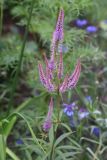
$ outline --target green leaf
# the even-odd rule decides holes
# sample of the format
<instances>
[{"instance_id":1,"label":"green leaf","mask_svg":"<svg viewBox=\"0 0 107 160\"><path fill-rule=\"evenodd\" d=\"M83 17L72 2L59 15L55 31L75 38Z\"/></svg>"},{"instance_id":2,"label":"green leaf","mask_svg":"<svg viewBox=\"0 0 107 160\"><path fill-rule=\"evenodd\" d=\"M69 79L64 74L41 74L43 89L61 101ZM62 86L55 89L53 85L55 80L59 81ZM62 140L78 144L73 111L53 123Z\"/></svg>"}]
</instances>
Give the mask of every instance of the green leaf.
<instances>
[{"instance_id":1,"label":"green leaf","mask_svg":"<svg viewBox=\"0 0 107 160\"><path fill-rule=\"evenodd\" d=\"M66 158L64 154L64 153L59 150L56 150L56 153L60 156L56 159L59 160L66 160Z\"/></svg>"},{"instance_id":2,"label":"green leaf","mask_svg":"<svg viewBox=\"0 0 107 160\"><path fill-rule=\"evenodd\" d=\"M83 151L81 149L75 146L69 145L65 145L57 147L57 149L63 149L66 150L64 149L71 150L76 150Z\"/></svg>"},{"instance_id":3,"label":"green leaf","mask_svg":"<svg viewBox=\"0 0 107 160\"><path fill-rule=\"evenodd\" d=\"M6 145L4 136L1 134L0 135L0 160L6 160Z\"/></svg>"},{"instance_id":4,"label":"green leaf","mask_svg":"<svg viewBox=\"0 0 107 160\"><path fill-rule=\"evenodd\" d=\"M86 148L88 152L92 155L95 160L101 160L95 155L97 154L93 154L95 153L88 147Z\"/></svg>"},{"instance_id":5,"label":"green leaf","mask_svg":"<svg viewBox=\"0 0 107 160\"><path fill-rule=\"evenodd\" d=\"M70 133L65 133L58 138L55 143L54 146L55 147L63 140L69 136L69 135L73 133L74 132L68 132Z\"/></svg>"},{"instance_id":6,"label":"green leaf","mask_svg":"<svg viewBox=\"0 0 107 160\"><path fill-rule=\"evenodd\" d=\"M6 148L6 152L12 159L13 160L20 160L19 157L16 156L15 153L14 153L8 148ZM1 160L1 159L0 158L0 160Z\"/></svg>"},{"instance_id":7,"label":"green leaf","mask_svg":"<svg viewBox=\"0 0 107 160\"><path fill-rule=\"evenodd\" d=\"M16 116L12 116L8 121L9 122L6 122L3 126L3 134L7 137L8 136L10 132L13 127L13 126L16 121L17 117Z\"/></svg>"},{"instance_id":8,"label":"green leaf","mask_svg":"<svg viewBox=\"0 0 107 160\"><path fill-rule=\"evenodd\" d=\"M24 116L20 113L14 113L14 115L18 115L19 117L23 118L25 122L26 122L30 132L32 136L32 137L38 146L38 148L39 146L41 150L45 153L44 149L43 148L40 144L38 140L31 127L30 124Z\"/></svg>"}]
</instances>

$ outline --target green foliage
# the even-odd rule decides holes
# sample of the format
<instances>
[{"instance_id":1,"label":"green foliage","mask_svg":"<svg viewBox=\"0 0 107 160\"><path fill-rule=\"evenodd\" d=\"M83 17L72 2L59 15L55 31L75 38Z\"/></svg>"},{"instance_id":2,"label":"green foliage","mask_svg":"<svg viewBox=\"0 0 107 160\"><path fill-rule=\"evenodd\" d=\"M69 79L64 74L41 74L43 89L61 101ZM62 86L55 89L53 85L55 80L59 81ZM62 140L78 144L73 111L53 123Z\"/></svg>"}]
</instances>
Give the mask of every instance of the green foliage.
<instances>
[{"instance_id":1,"label":"green foliage","mask_svg":"<svg viewBox=\"0 0 107 160\"><path fill-rule=\"evenodd\" d=\"M66 41L69 46L70 46L71 43L73 44L73 43L77 41L77 39L76 35L80 35L79 38L80 40L81 38L81 34L79 30L77 30L73 32L73 30L67 33L68 29L69 31L68 22L69 24L72 20L76 19L79 14L81 14L82 10L86 9L93 4L91 0L84 1L84 0L79 1L79 0L68 1L60 0L62 1L53 0L55 1L45 0L47 1L41 0L42 1L37 0L36 2L35 0L35 5L31 22L30 27L30 31L33 32L39 33L41 38L43 41L43 43L50 42L54 28L58 11L60 7L63 7L66 17L65 15L65 20L64 24L65 28L65 37L66 37L66 33L67 35ZM16 17L20 17L20 23L17 24L24 25L25 25L27 21L29 5L29 0L28 1L22 1L19 6L18 3L13 7L11 11L12 15ZM69 45L69 39L72 42L70 43ZM76 36L72 39L71 37L75 36L74 35Z\"/></svg>"},{"instance_id":2,"label":"green foliage","mask_svg":"<svg viewBox=\"0 0 107 160\"><path fill-rule=\"evenodd\" d=\"M86 14L90 19L92 19L97 22L98 21L103 20L107 18L107 14L106 10L107 6L107 1L105 0L102 1L98 0L93 0L93 5L88 8Z\"/></svg>"},{"instance_id":3,"label":"green foliage","mask_svg":"<svg viewBox=\"0 0 107 160\"><path fill-rule=\"evenodd\" d=\"M11 32L8 34L4 33L0 40L0 95L0 160L53 160L106 160L107 148L107 103L107 67L106 62L107 60L105 51L106 47L106 30L101 29L97 33L91 34L87 34L84 28L79 28L74 25L74 19L86 17L89 21L90 24L101 24L98 22L94 22L91 20L104 20L107 16L106 8L107 4L106 0L62 0L35 0L33 7L34 7L29 28L29 36L31 33L31 38L23 40L23 34L19 31L28 24L29 11L31 6L31 0L5 0L0 9L1 15L5 14L5 11L10 13L12 18L12 24ZM40 85L38 74L38 60L44 61L42 54L45 52L49 56L50 45L57 15L60 8L63 8L65 13L64 30L64 46L67 48L67 52L63 54L64 60L64 66L65 74L73 70L77 60L80 56L82 65L82 71L78 86L73 90L66 93L61 97L60 103L61 111L59 114L59 118L57 121L57 97L57 93L49 93ZM89 113L88 119L78 120L78 111L75 112L74 119L75 124L73 127L71 124L72 117L68 117L63 114L63 110L62 103L70 103L75 101L78 109L84 107ZM47 112L50 96L54 97L54 104L53 125L48 133L46 133L41 129ZM10 91L13 86L13 82L17 90L13 92L14 102L11 109L8 106ZM96 136L92 131L93 126L97 126L101 131L100 136ZM20 62L20 58L21 52L25 54L22 57L22 62L19 68L20 74L19 73L15 80L14 77L17 72L17 68ZM86 102L85 98L89 94L92 98L92 103ZM18 145L17 139L21 139L23 143ZM1 33L2 29L2 17L0 20ZM20 78L18 85L16 84L17 78ZM23 44L27 40L27 41L23 51ZM4 14L3 12L3 6L4 7ZM5 157L7 153L7 157Z\"/></svg>"},{"instance_id":4,"label":"green foliage","mask_svg":"<svg viewBox=\"0 0 107 160\"><path fill-rule=\"evenodd\" d=\"M11 34L1 39L0 46L1 46L0 49L0 66L6 70L7 68L7 71L9 67L14 68L17 64L19 60L19 56L21 49L22 42L21 38L17 35L18 36L12 35ZM37 51L37 47L35 43L31 41L29 42L27 42L25 50L24 58L22 68L24 68L24 63L28 64L29 62L29 64L33 62L34 62L34 56Z\"/></svg>"}]
</instances>

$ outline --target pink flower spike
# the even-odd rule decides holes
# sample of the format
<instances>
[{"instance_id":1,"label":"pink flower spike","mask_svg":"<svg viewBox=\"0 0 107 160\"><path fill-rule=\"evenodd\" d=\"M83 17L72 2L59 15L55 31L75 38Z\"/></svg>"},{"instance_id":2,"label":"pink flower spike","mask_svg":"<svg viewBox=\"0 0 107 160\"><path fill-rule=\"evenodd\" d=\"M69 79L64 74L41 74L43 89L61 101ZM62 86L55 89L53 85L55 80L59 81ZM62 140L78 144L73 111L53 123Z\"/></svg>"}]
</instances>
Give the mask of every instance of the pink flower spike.
<instances>
[{"instance_id":1,"label":"pink flower spike","mask_svg":"<svg viewBox=\"0 0 107 160\"><path fill-rule=\"evenodd\" d=\"M56 36L55 36L57 41L63 41L64 34L63 31L64 15L64 11L62 8L59 13L58 20L57 19L56 29L55 30Z\"/></svg>"},{"instance_id":2,"label":"pink flower spike","mask_svg":"<svg viewBox=\"0 0 107 160\"><path fill-rule=\"evenodd\" d=\"M53 77L52 71L49 67L49 63L47 58L45 54L44 55L46 66L46 76L47 78L52 79Z\"/></svg>"},{"instance_id":3,"label":"pink flower spike","mask_svg":"<svg viewBox=\"0 0 107 160\"><path fill-rule=\"evenodd\" d=\"M56 48L56 40L55 33L54 31L52 40L51 45L51 50L50 48L51 52L51 55L49 65L49 67L52 71L54 68L54 56Z\"/></svg>"},{"instance_id":4,"label":"pink flower spike","mask_svg":"<svg viewBox=\"0 0 107 160\"><path fill-rule=\"evenodd\" d=\"M51 98L48 111L46 118L43 125L43 130L46 132L48 132L52 125L52 120L53 106L53 98L51 96Z\"/></svg>"},{"instance_id":5,"label":"pink flower spike","mask_svg":"<svg viewBox=\"0 0 107 160\"><path fill-rule=\"evenodd\" d=\"M46 87L47 82L46 79L43 69L42 64L40 63L38 63L38 67L40 80L42 84Z\"/></svg>"},{"instance_id":6,"label":"pink flower spike","mask_svg":"<svg viewBox=\"0 0 107 160\"><path fill-rule=\"evenodd\" d=\"M60 44L62 44L64 33L63 32L63 28L64 16L64 12L62 8L59 13L58 20L57 21L56 28L53 34L52 42L51 43L51 50L50 48L51 52L51 55L49 64L49 68L52 70L54 70L55 66L54 57L55 52L56 52L57 43L59 40Z\"/></svg>"},{"instance_id":7,"label":"pink flower spike","mask_svg":"<svg viewBox=\"0 0 107 160\"><path fill-rule=\"evenodd\" d=\"M58 77L60 80L63 75L63 61L62 50L60 53L60 59L58 67Z\"/></svg>"},{"instance_id":8,"label":"pink flower spike","mask_svg":"<svg viewBox=\"0 0 107 160\"><path fill-rule=\"evenodd\" d=\"M77 64L72 75L69 77L68 84L68 90L70 87L70 89L75 87L79 79L81 70L81 66L80 59L77 61Z\"/></svg>"},{"instance_id":9,"label":"pink flower spike","mask_svg":"<svg viewBox=\"0 0 107 160\"><path fill-rule=\"evenodd\" d=\"M64 80L59 89L59 92L63 93L64 92L67 90L68 84L68 73L65 78L64 79Z\"/></svg>"},{"instance_id":10,"label":"pink flower spike","mask_svg":"<svg viewBox=\"0 0 107 160\"><path fill-rule=\"evenodd\" d=\"M49 92L53 92L55 89L55 88L50 79L47 78L47 83L46 88L47 88Z\"/></svg>"},{"instance_id":11,"label":"pink flower spike","mask_svg":"<svg viewBox=\"0 0 107 160\"><path fill-rule=\"evenodd\" d=\"M52 72L49 67L48 60L45 54L44 54L46 66L46 78L47 84L46 82L46 87L50 93L51 92L54 91L54 86L51 81L52 77L53 77Z\"/></svg>"}]
</instances>

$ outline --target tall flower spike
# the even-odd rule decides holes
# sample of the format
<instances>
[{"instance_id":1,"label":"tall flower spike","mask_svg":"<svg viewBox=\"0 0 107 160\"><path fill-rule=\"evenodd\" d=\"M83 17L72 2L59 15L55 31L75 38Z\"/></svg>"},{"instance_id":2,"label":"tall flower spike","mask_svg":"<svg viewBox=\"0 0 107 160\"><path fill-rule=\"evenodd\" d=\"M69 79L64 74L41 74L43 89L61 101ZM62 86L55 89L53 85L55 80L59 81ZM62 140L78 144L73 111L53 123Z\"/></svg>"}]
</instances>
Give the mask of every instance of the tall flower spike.
<instances>
[{"instance_id":1,"label":"tall flower spike","mask_svg":"<svg viewBox=\"0 0 107 160\"><path fill-rule=\"evenodd\" d=\"M63 30L64 16L64 11L62 8L59 13L58 20L57 21L55 33L56 33L56 40L59 41L63 41L63 37L64 35Z\"/></svg>"},{"instance_id":2,"label":"tall flower spike","mask_svg":"<svg viewBox=\"0 0 107 160\"><path fill-rule=\"evenodd\" d=\"M51 50L50 48L51 52L51 55L49 64L49 68L52 70L54 70L55 66L54 61L54 56L56 48L56 40L55 33L54 31L52 40L51 45Z\"/></svg>"},{"instance_id":3,"label":"tall flower spike","mask_svg":"<svg viewBox=\"0 0 107 160\"><path fill-rule=\"evenodd\" d=\"M51 81L52 77L52 72L49 67L48 60L46 56L47 55L44 55L45 59L46 67L46 79L47 83L46 87L50 93L51 92L54 91L54 86Z\"/></svg>"},{"instance_id":4,"label":"tall flower spike","mask_svg":"<svg viewBox=\"0 0 107 160\"><path fill-rule=\"evenodd\" d=\"M55 89L53 88L55 88L50 79L47 78L47 84L46 88L47 88L49 92L53 92Z\"/></svg>"},{"instance_id":5,"label":"tall flower spike","mask_svg":"<svg viewBox=\"0 0 107 160\"><path fill-rule=\"evenodd\" d=\"M81 64L79 59L77 62L77 64L72 75L69 77L68 84L68 89L74 88L76 85L79 79L80 74L81 70Z\"/></svg>"},{"instance_id":6,"label":"tall flower spike","mask_svg":"<svg viewBox=\"0 0 107 160\"><path fill-rule=\"evenodd\" d=\"M63 61L62 50L60 53L60 58L58 68L58 77L60 80L63 75Z\"/></svg>"},{"instance_id":7,"label":"tall flower spike","mask_svg":"<svg viewBox=\"0 0 107 160\"><path fill-rule=\"evenodd\" d=\"M47 58L45 54L44 55L46 67L46 77L49 77L47 78L52 79L53 78L53 74L51 69L49 67L49 63Z\"/></svg>"},{"instance_id":8,"label":"tall flower spike","mask_svg":"<svg viewBox=\"0 0 107 160\"><path fill-rule=\"evenodd\" d=\"M40 80L42 84L46 87L47 83L47 81L44 73L43 68L41 63L38 63L38 67Z\"/></svg>"},{"instance_id":9,"label":"tall flower spike","mask_svg":"<svg viewBox=\"0 0 107 160\"><path fill-rule=\"evenodd\" d=\"M64 16L64 12L62 8L59 13L59 14L56 26L55 31L54 31L51 45L51 56L49 66L52 71L55 67L54 60L54 55L56 51L57 43L58 41L62 44L64 33L63 32L63 28Z\"/></svg>"},{"instance_id":10,"label":"tall flower spike","mask_svg":"<svg viewBox=\"0 0 107 160\"><path fill-rule=\"evenodd\" d=\"M66 78L65 76L64 80L59 89L59 92L63 93L64 92L67 90L68 84L68 75L66 75Z\"/></svg>"},{"instance_id":11,"label":"tall flower spike","mask_svg":"<svg viewBox=\"0 0 107 160\"><path fill-rule=\"evenodd\" d=\"M53 98L51 96L51 98L48 111L46 118L43 125L43 130L47 132L48 132L52 125L52 119L53 105Z\"/></svg>"}]
</instances>

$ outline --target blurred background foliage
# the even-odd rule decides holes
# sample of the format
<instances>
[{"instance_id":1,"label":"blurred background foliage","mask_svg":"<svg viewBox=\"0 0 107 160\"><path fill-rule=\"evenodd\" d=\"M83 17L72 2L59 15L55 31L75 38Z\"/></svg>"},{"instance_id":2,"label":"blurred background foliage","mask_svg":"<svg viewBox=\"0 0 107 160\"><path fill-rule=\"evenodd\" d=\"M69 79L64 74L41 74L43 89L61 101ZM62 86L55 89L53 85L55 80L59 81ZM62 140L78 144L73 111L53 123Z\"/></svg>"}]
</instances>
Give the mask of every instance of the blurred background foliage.
<instances>
[{"instance_id":1,"label":"blurred background foliage","mask_svg":"<svg viewBox=\"0 0 107 160\"><path fill-rule=\"evenodd\" d=\"M30 124L47 153L51 145L52 140L53 130L50 131L49 140L43 133L41 141L41 135L42 131L41 127L43 123L44 117L46 114L50 96L41 85L39 81L37 64L38 60L44 62L43 53L45 52L49 58L50 52L50 47L52 36L54 30L59 9L63 8L65 13L64 28L64 38L63 47L64 67L65 73L74 71L73 70L77 60L80 56L82 64L82 70L79 82L76 88L67 94L64 95L64 99L67 104L75 100L79 107L85 107L91 114L88 120L83 120L79 126L78 124L75 128L71 128L69 119L65 116L62 117L62 122L66 121L65 128L61 125L57 136L59 139L58 146L55 146L55 158L59 160L64 157L63 152L65 155L65 159L69 159L77 160L78 158L82 160L91 160L93 156L95 160L106 160L107 154L106 147L107 149L107 144L106 140L107 134L106 130L107 128L107 66L107 45L106 47L107 39L107 24L103 21L107 20L107 0L65 0L52 0L35 0L28 36L25 48L19 83L14 98L14 108L15 108L30 97L38 96L42 93L46 93L41 98L36 99L21 112L22 114ZM0 7L1 12L0 17L0 60L0 106L0 117L7 113L10 91L18 62L24 37L25 27L27 23L31 1L32 0L0 0ZM15 150L16 154L25 160L32 160L36 159L39 160L44 157L43 153L34 141L24 120L19 118L8 138L8 144L10 148ZM76 19L88 19L88 26L92 25L96 26L98 30L94 33L87 33L86 29L87 25L79 28L76 24ZM100 127L102 132L101 137L99 138L91 134L91 129L93 125ZM93 103L91 107L83 102L86 95L91 95ZM64 135L68 130L77 132L71 135L69 134ZM101 115L92 114L95 110L100 111ZM56 120L56 114L52 117ZM66 138L60 138L61 135ZM20 143L16 141L20 139ZM71 152L68 152L70 148ZM69 155L72 155L70 159ZM98 158L94 157L98 155ZM7 160L10 160L9 156ZM61 147L59 141L61 143Z\"/></svg>"}]
</instances>

